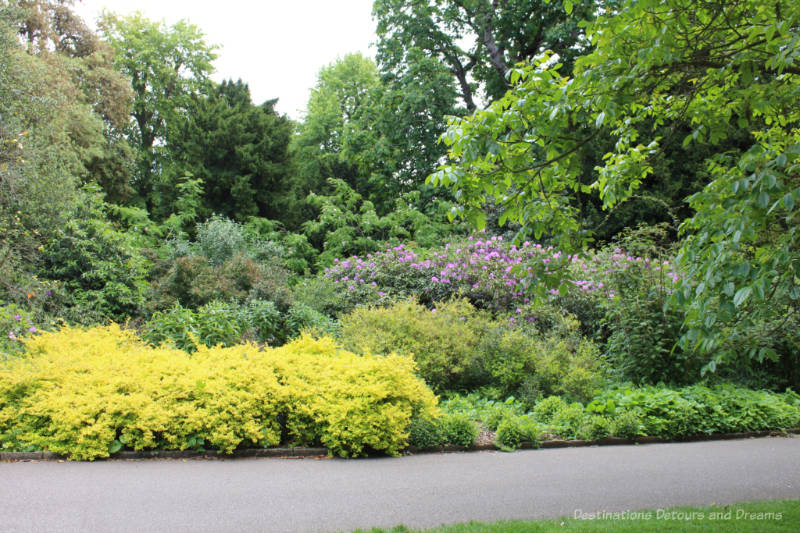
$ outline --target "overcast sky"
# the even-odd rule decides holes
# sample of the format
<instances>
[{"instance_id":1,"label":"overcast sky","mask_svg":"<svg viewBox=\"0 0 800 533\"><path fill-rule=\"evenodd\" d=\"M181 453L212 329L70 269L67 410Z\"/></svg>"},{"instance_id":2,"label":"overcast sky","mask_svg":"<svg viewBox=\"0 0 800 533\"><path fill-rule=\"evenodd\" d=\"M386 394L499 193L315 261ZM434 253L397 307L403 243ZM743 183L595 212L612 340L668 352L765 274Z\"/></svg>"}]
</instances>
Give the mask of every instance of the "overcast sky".
<instances>
[{"instance_id":1,"label":"overcast sky","mask_svg":"<svg viewBox=\"0 0 800 533\"><path fill-rule=\"evenodd\" d=\"M279 98L277 109L295 119L300 119L319 69L347 53L359 51L374 58L375 22L371 18L372 0L264 0L260 1L230 0L219 2L205 2L194 0L84 0L76 4L76 11L92 24L104 8L122 15L140 10L147 18L172 24L183 18L198 26L205 34L208 42L220 46L214 79L240 78L249 84L253 100L257 104L272 98Z\"/></svg>"}]
</instances>

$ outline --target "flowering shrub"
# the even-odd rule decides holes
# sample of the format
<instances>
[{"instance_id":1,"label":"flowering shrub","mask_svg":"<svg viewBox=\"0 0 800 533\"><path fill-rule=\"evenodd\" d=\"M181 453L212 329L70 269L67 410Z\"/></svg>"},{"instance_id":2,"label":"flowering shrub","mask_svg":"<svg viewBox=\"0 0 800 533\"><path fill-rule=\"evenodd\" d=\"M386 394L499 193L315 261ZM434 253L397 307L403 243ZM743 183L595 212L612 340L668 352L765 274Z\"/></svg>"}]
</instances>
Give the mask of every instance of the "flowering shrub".
<instances>
[{"instance_id":1,"label":"flowering shrub","mask_svg":"<svg viewBox=\"0 0 800 533\"><path fill-rule=\"evenodd\" d=\"M22 340L26 337L38 332L33 319L33 314L25 310L14 304L0 305L0 360L4 354L13 354L20 353L23 347Z\"/></svg>"},{"instance_id":2,"label":"flowering shrub","mask_svg":"<svg viewBox=\"0 0 800 533\"><path fill-rule=\"evenodd\" d=\"M335 261L333 266L325 269L324 277L340 287L342 293L373 291L377 295L403 299L413 295L426 304L447 299L455 295L463 296L478 308L499 312L514 312L530 302L530 290L542 291L553 300L565 295L577 295L594 306L617 297L619 290L612 280L614 273L622 272L635 265L656 269L665 268L663 283L670 286L678 277L666 264L657 264L649 258L624 254L621 249L583 257L565 254L553 248L526 241L519 246L505 242L501 236L490 237L482 233L475 233L465 239L456 240L442 247L418 252L401 244L381 252Z\"/></svg>"},{"instance_id":3,"label":"flowering shrub","mask_svg":"<svg viewBox=\"0 0 800 533\"><path fill-rule=\"evenodd\" d=\"M397 455L406 445L407 429L412 417L437 418L436 398L413 373L413 360L393 354L387 357L357 356L339 349L332 340L304 337L278 349L262 349L248 344L227 348L199 348L195 354L162 347L154 348L138 341L132 332L113 325L85 330L66 328L54 333L46 333L26 341L28 356L0 363L0 450L40 449L67 455L72 459L104 458L121 449L180 449L209 447L228 453L241 446L271 446L281 443L281 434L287 435L286 444L323 445L341 456L362 455L373 450Z\"/></svg>"}]
</instances>

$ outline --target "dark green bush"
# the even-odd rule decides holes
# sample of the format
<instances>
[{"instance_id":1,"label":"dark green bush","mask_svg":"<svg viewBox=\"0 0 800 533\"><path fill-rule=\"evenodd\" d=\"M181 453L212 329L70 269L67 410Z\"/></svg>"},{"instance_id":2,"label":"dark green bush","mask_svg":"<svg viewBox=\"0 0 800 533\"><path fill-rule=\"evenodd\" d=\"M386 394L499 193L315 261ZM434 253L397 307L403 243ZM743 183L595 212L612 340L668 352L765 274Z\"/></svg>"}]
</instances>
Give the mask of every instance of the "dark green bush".
<instances>
[{"instance_id":1,"label":"dark green bush","mask_svg":"<svg viewBox=\"0 0 800 533\"><path fill-rule=\"evenodd\" d=\"M533 408L533 415L536 421L546 424L552 423L551 422L557 413L568 407L568 403L562 398L557 396L550 396L538 402L537 402Z\"/></svg>"},{"instance_id":2,"label":"dark green bush","mask_svg":"<svg viewBox=\"0 0 800 533\"><path fill-rule=\"evenodd\" d=\"M589 415L585 412L582 404L576 402L563 407L555 412L550 421L549 427L557 434L563 438L571 439L578 438L578 434L580 430L584 425Z\"/></svg>"},{"instance_id":3,"label":"dark green bush","mask_svg":"<svg viewBox=\"0 0 800 533\"><path fill-rule=\"evenodd\" d=\"M634 439L642 435L642 424L638 415L633 411L622 411L615 416L612 420L612 436L629 439Z\"/></svg>"},{"instance_id":4,"label":"dark green bush","mask_svg":"<svg viewBox=\"0 0 800 533\"><path fill-rule=\"evenodd\" d=\"M470 417L464 414L445 414L439 421L439 430L445 443L466 448L472 446L476 440L479 433L479 427Z\"/></svg>"},{"instance_id":5,"label":"dark green bush","mask_svg":"<svg viewBox=\"0 0 800 533\"><path fill-rule=\"evenodd\" d=\"M587 440L591 441L609 437L614 433L614 422L611 418L601 415L592 415L585 418L583 423L578 429L576 433L576 437L581 440Z\"/></svg>"},{"instance_id":6,"label":"dark green bush","mask_svg":"<svg viewBox=\"0 0 800 533\"><path fill-rule=\"evenodd\" d=\"M438 421L418 417L411 420L408 429L409 437L408 441L410 446L422 449L428 449L438 447L444 443L444 439Z\"/></svg>"}]
</instances>

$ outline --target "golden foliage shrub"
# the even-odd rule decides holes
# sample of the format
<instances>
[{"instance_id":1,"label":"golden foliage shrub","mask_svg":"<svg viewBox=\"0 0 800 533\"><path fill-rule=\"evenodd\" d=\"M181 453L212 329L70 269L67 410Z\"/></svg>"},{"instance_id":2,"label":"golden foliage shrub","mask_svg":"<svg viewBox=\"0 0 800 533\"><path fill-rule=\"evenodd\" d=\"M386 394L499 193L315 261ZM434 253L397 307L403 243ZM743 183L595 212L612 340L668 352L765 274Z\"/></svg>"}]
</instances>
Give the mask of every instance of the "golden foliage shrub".
<instances>
[{"instance_id":1,"label":"golden foliage shrub","mask_svg":"<svg viewBox=\"0 0 800 533\"><path fill-rule=\"evenodd\" d=\"M263 349L251 344L229 347L201 348L193 354L165 347L153 348L138 340L133 333L113 324L86 330L67 328L27 340L27 355L0 364L0 448L12 441L65 455L72 459L104 458L122 447L136 450L197 448L207 445L228 454L238 447L280 445L283 431L291 444L323 444L339 456L362 455L371 450L397 455L406 445L407 429L412 416L436 416L436 397L414 373L414 362L405 356L360 356L340 349L332 339L303 337L278 349Z\"/></svg>"}]
</instances>

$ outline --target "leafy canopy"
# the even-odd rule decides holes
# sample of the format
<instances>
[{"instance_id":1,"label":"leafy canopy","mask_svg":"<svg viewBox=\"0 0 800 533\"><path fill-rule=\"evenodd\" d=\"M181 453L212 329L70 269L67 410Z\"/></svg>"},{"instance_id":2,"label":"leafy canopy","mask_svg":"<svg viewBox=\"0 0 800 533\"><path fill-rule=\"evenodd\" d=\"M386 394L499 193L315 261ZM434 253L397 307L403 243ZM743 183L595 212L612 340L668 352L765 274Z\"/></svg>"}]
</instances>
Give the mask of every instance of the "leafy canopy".
<instances>
[{"instance_id":1,"label":"leafy canopy","mask_svg":"<svg viewBox=\"0 0 800 533\"><path fill-rule=\"evenodd\" d=\"M691 133L683 139L684 147L713 146L745 130L750 136L737 147L712 151L705 164L712 180L689 200L696 214L682 224L683 245L679 256L685 274L675 302L687 305L687 344L714 355L708 368L749 341L749 356L761 359L771 354L751 331L759 327L763 338L780 331L781 319L798 311L800 264L797 206L800 201L800 67L800 3L786 1L627 0L617 10L605 12L585 29L595 51L578 59L572 77L562 74L556 55L545 53L531 65L517 65L508 75L515 88L485 110L452 123L443 138L452 161L429 178L433 183L450 187L461 203L457 213L483 224L482 205L491 198L503 209L501 221L515 221L538 237L548 236L569 251L587 244L592 234L583 226L573 200L579 191L598 193L605 209L612 209L630 198L653 169L652 162L666 140L639 126L647 120L655 127L679 123L691 125ZM593 185L581 184L581 149L600 134L611 134L617 141L597 168Z\"/></svg>"}]
</instances>

